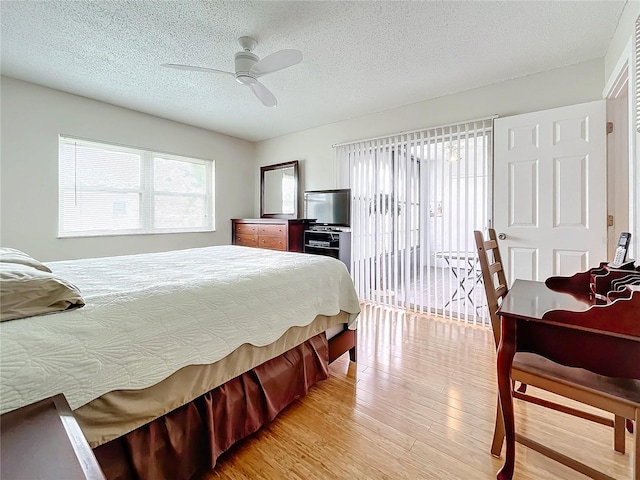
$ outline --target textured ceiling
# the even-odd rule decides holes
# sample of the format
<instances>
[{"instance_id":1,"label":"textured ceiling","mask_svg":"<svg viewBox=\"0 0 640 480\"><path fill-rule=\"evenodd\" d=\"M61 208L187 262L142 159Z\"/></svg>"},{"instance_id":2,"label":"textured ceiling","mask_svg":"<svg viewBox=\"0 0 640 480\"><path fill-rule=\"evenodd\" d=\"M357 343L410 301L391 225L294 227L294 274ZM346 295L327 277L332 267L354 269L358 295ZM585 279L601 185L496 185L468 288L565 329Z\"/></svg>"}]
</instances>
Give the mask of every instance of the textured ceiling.
<instances>
[{"instance_id":1,"label":"textured ceiling","mask_svg":"<svg viewBox=\"0 0 640 480\"><path fill-rule=\"evenodd\" d=\"M501 81L604 56L624 6L625 1L465 1L393 2L371 1L347 2L307 1L298 2L206 1L4 1L0 1L1 27L1 70L5 75L253 141L257 141ZM280 49L293 48L303 51L303 63L262 78L264 84L277 96L279 104L274 108L263 107L249 89L228 76L161 68L160 63L182 63L233 71L233 54L240 49L235 39L244 35L254 36L259 42L254 52L261 58Z\"/></svg>"}]
</instances>

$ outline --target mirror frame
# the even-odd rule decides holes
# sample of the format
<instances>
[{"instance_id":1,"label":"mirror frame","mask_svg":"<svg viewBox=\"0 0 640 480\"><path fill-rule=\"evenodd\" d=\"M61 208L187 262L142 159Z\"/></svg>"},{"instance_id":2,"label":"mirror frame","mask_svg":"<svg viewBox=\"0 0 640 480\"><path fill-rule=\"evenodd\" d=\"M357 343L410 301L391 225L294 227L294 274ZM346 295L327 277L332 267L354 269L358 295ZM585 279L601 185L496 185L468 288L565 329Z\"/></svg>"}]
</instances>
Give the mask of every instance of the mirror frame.
<instances>
[{"instance_id":1,"label":"mirror frame","mask_svg":"<svg viewBox=\"0 0 640 480\"><path fill-rule=\"evenodd\" d=\"M277 218L298 219L298 205L299 201L298 197L299 179L299 163L297 159L293 161L260 167L260 218ZM292 214L278 213L264 213L265 201L265 173L269 171L291 168L293 166L294 178L294 196L295 200L294 205L294 210Z\"/></svg>"}]
</instances>

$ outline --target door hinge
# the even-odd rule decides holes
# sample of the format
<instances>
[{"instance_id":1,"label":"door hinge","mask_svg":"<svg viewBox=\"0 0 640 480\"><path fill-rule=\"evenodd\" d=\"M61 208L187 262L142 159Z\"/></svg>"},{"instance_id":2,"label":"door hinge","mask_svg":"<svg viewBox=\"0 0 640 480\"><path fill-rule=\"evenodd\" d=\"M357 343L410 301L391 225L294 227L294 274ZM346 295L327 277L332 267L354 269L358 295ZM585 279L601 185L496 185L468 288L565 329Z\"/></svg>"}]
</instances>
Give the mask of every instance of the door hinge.
<instances>
[{"instance_id":1,"label":"door hinge","mask_svg":"<svg viewBox=\"0 0 640 480\"><path fill-rule=\"evenodd\" d=\"M607 215L607 226L609 227L614 226L614 216L612 215Z\"/></svg>"},{"instance_id":2,"label":"door hinge","mask_svg":"<svg viewBox=\"0 0 640 480\"><path fill-rule=\"evenodd\" d=\"M613 128L614 128L613 122L607 122L606 128L606 132L607 134L611 134L613 132Z\"/></svg>"}]
</instances>

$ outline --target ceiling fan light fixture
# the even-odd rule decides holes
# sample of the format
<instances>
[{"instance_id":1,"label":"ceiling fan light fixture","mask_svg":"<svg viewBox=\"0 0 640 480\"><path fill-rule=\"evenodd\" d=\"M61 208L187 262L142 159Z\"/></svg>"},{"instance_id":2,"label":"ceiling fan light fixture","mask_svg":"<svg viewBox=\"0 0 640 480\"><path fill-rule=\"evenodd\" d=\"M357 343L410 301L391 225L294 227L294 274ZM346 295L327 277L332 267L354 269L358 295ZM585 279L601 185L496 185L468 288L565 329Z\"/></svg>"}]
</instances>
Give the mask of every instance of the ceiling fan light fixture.
<instances>
[{"instance_id":1,"label":"ceiling fan light fixture","mask_svg":"<svg viewBox=\"0 0 640 480\"><path fill-rule=\"evenodd\" d=\"M243 85L247 85L247 86L256 84L257 83L257 79L253 76L248 74L240 73L238 74L237 74L235 78L237 82Z\"/></svg>"},{"instance_id":2,"label":"ceiling fan light fixture","mask_svg":"<svg viewBox=\"0 0 640 480\"><path fill-rule=\"evenodd\" d=\"M277 100L271 91L257 79L265 75L296 65L302 61L302 52L292 49L286 49L275 52L261 59L251 52L257 45L257 41L251 37L239 37L238 42L243 50L234 54L235 66L234 72L190 65L165 63L161 66L173 69L230 75L239 83L250 88L254 95L261 101L264 106L273 107L277 106Z\"/></svg>"},{"instance_id":3,"label":"ceiling fan light fixture","mask_svg":"<svg viewBox=\"0 0 640 480\"><path fill-rule=\"evenodd\" d=\"M246 51L250 51L254 50L257 45L257 40L252 37L246 36L242 36L237 39L237 41L242 49Z\"/></svg>"},{"instance_id":4,"label":"ceiling fan light fixture","mask_svg":"<svg viewBox=\"0 0 640 480\"><path fill-rule=\"evenodd\" d=\"M235 61L235 70L237 74L241 74L246 73L254 66L259 59L256 55L250 52L245 51L241 51L236 53L234 57Z\"/></svg>"}]
</instances>

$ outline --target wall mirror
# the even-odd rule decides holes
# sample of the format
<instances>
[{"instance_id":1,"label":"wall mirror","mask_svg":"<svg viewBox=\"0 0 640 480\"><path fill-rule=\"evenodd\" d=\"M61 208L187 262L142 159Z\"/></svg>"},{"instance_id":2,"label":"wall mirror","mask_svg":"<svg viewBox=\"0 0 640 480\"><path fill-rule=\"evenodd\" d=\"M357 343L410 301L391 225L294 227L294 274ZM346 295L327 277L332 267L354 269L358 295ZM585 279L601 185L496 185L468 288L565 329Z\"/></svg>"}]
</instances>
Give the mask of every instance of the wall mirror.
<instances>
[{"instance_id":1,"label":"wall mirror","mask_svg":"<svg viewBox=\"0 0 640 480\"><path fill-rule=\"evenodd\" d=\"M290 218L295 219L298 215L298 160L289 162L266 166L260 168L260 188L261 192L260 207L260 214L261 218Z\"/></svg>"}]
</instances>

